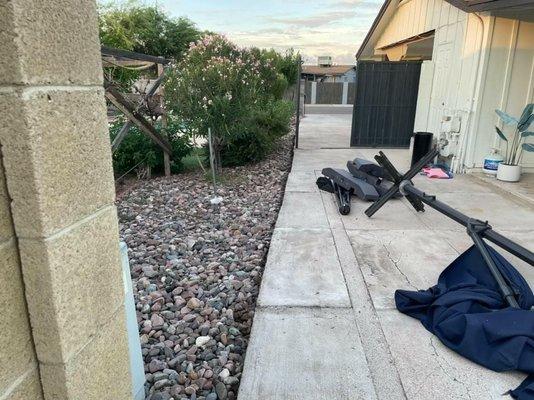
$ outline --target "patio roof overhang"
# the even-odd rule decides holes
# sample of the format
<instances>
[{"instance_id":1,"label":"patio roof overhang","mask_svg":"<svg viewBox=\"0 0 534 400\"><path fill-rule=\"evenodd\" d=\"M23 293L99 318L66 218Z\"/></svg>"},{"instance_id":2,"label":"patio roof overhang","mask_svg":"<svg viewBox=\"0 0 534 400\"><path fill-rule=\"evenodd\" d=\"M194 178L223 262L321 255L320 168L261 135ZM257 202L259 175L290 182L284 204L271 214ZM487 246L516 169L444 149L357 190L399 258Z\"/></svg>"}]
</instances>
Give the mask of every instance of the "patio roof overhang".
<instances>
[{"instance_id":1,"label":"patio roof overhang","mask_svg":"<svg viewBox=\"0 0 534 400\"><path fill-rule=\"evenodd\" d=\"M516 10L526 10L534 8L534 0L445 0L448 2L458 8L466 12L474 12L491 11L515 9Z\"/></svg>"},{"instance_id":2,"label":"patio roof overhang","mask_svg":"<svg viewBox=\"0 0 534 400\"><path fill-rule=\"evenodd\" d=\"M495 16L520 20L534 22L534 0L445 0L449 3L465 12L471 13L474 12L490 12ZM385 0L384 3L356 55L357 61L364 56L368 56L375 50L370 48L371 44L375 43L386 26L395 13L400 0Z\"/></svg>"}]
</instances>

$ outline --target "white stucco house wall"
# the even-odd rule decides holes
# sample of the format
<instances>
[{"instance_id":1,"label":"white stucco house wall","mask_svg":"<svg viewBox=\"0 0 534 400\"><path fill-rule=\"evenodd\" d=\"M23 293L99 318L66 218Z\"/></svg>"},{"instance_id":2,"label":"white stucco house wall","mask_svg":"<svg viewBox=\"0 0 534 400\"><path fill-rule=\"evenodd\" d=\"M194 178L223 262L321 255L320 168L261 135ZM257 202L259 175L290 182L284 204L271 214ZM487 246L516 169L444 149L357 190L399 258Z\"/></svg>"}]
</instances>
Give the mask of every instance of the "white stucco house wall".
<instances>
[{"instance_id":1,"label":"white stucco house wall","mask_svg":"<svg viewBox=\"0 0 534 400\"><path fill-rule=\"evenodd\" d=\"M518 117L526 104L534 102L534 0L387 0L357 54L357 60L423 60L414 131L430 131L441 140L443 156L447 157L455 172L465 172L482 167L484 157L492 147L505 147L496 136L494 126L501 123L493 110L500 109ZM523 165L526 170L534 171L534 153L525 154Z\"/></svg>"}]
</instances>

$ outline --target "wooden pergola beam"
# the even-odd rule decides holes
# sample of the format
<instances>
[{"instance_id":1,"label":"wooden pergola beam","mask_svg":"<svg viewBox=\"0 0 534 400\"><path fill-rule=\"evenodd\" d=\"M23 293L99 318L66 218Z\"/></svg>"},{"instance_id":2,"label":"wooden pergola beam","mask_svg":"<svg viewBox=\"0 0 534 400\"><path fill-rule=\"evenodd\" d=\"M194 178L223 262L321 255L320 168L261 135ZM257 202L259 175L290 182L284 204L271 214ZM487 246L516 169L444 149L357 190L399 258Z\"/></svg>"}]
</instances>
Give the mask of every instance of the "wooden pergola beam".
<instances>
[{"instance_id":1,"label":"wooden pergola beam","mask_svg":"<svg viewBox=\"0 0 534 400\"><path fill-rule=\"evenodd\" d=\"M113 85L106 85L106 98L112 102L120 111L124 113L127 118L147 135L153 141L166 152L169 156L172 156L172 147L168 140L158 133L152 124L137 110L135 106L130 103Z\"/></svg>"},{"instance_id":2,"label":"wooden pergola beam","mask_svg":"<svg viewBox=\"0 0 534 400\"><path fill-rule=\"evenodd\" d=\"M120 59L124 59L142 61L165 65L171 63L171 60L168 60L162 57L158 57L150 55L143 54L125 50L112 48L105 46L101 46L101 53L103 57L110 56L116 57Z\"/></svg>"},{"instance_id":3,"label":"wooden pergola beam","mask_svg":"<svg viewBox=\"0 0 534 400\"><path fill-rule=\"evenodd\" d=\"M146 101L155 95L161 84L162 84L166 77L165 72L168 70L164 68L162 74L158 78L149 91L143 96L142 100L135 109L135 111L139 111L144 101ZM116 151L132 126L133 124L129 119L123 126L120 131L115 138L112 144L112 152Z\"/></svg>"}]
</instances>

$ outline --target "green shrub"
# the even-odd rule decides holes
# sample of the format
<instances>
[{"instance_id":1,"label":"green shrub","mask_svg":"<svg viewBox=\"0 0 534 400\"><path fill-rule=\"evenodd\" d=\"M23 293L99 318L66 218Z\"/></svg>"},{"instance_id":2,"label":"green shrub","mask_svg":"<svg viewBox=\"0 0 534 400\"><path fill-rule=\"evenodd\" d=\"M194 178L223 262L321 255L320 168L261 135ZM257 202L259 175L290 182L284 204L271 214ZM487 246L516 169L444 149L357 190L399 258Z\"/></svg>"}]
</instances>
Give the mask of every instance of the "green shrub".
<instances>
[{"instance_id":1,"label":"green shrub","mask_svg":"<svg viewBox=\"0 0 534 400\"><path fill-rule=\"evenodd\" d=\"M269 63L276 71L278 73L283 75L288 85L292 85L297 84L300 58L300 54L291 49L287 50L284 55L273 49L265 49L253 48L249 51L257 58Z\"/></svg>"},{"instance_id":2,"label":"green shrub","mask_svg":"<svg viewBox=\"0 0 534 400\"><path fill-rule=\"evenodd\" d=\"M151 55L180 60L188 48L190 42L197 40L204 34L197 29L193 22L186 18L173 18L155 6L148 5L138 0L129 0L131 1L118 3L114 2L100 3L99 10L99 32L102 45ZM116 67L107 67L105 70L106 78L111 80L117 84L124 90L129 91L134 82L142 75L146 75L149 71L140 71Z\"/></svg>"},{"instance_id":3,"label":"green shrub","mask_svg":"<svg viewBox=\"0 0 534 400\"><path fill-rule=\"evenodd\" d=\"M293 105L291 102L278 100L279 101L270 101L262 107L257 107L253 113L247 129L236 135L231 139L226 142L221 151L222 166L237 166L260 161L266 157L272 149L277 139L289 132L291 118L293 114Z\"/></svg>"},{"instance_id":4,"label":"green shrub","mask_svg":"<svg viewBox=\"0 0 534 400\"><path fill-rule=\"evenodd\" d=\"M221 155L222 165L225 167L230 167L239 166L260 161L265 158L272 148L273 140L265 132L254 130L256 131L246 131L232 139L232 141L225 143L221 150Z\"/></svg>"},{"instance_id":5,"label":"green shrub","mask_svg":"<svg viewBox=\"0 0 534 400\"><path fill-rule=\"evenodd\" d=\"M254 52L238 47L223 36L213 35L191 44L189 51L182 62L170 73L165 85L167 107L189 127L193 135L206 137L210 128L212 133L216 169L219 174L222 164L221 151L228 143L240 141L246 131L254 131L253 111L260 107L265 108L271 99L285 89L285 78L274 69L271 60L256 57Z\"/></svg>"},{"instance_id":6,"label":"green shrub","mask_svg":"<svg viewBox=\"0 0 534 400\"><path fill-rule=\"evenodd\" d=\"M275 77L272 85L270 89L271 94L274 99L280 100L283 98L284 94L288 87L288 82L286 78L283 74L279 73L277 73Z\"/></svg>"},{"instance_id":7,"label":"green shrub","mask_svg":"<svg viewBox=\"0 0 534 400\"><path fill-rule=\"evenodd\" d=\"M234 166L261 160L270 151L275 140L289 130L290 122L293 111L292 104L281 100L289 84L285 73L292 74L290 66L295 64L296 56L292 53L281 55L272 50L266 51L255 48L249 49L239 48L223 36L211 35L191 44L187 55L170 74L165 84L166 102L167 108L190 128L190 133L195 136L205 137L211 128L215 158L215 168L218 174L222 166Z\"/></svg>"},{"instance_id":8,"label":"green shrub","mask_svg":"<svg viewBox=\"0 0 534 400\"><path fill-rule=\"evenodd\" d=\"M287 78L288 85L292 85L296 84L298 80L299 72L300 54L295 53L293 49L289 49L285 55L279 55L275 61L275 68Z\"/></svg>"},{"instance_id":9,"label":"green shrub","mask_svg":"<svg viewBox=\"0 0 534 400\"><path fill-rule=\"evenodd\" d=\"M259 107L255 110L254 117L254 122L258 129L267 132L271 137L276 138L280 137L289 132L291 119L294 111L294 105L291 101L278 100L269 102L263 107Z\"/></svg>"},{"instance_id":10,"label":"green shrub","mask_svg":"<svg viewBox=\"0 0 534 400\"><path fill-rule=\"evenodd\" d=\"M153 172L159 173L164 171L163 150L134 125L121 143L118 149L113 155L113 163L115 174L123 174L139 167L151 167ZM192 148L187 137L181 133L181 126L176 118L169 118L167 127L163 129L160 120L155 124L156 130L161 134L166 135L172 147L173 151L171 162L171 171L174 173L182 172L183 168L182 159L190 153ZM110 126L110 136L112 142L123 125L124 121L117 121Z\"/></svg>"}]
</instances>

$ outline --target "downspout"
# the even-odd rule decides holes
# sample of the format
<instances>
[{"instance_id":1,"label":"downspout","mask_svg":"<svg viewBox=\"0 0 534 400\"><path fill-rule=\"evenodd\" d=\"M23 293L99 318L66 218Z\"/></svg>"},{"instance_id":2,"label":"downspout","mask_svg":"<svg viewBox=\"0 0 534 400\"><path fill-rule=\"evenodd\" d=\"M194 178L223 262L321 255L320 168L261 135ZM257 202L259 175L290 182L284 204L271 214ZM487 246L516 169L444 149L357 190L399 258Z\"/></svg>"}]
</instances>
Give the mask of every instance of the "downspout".
<instances>
[{"instance_id":1,"label":"downspout","mask_svg":"<svg viewBox=\"0 0 534 400\"><path fill-rule=\"evenodd\" d=\"M471 122L473 117L475 105L475 98L479 80L479 74L481 66L482 57L485 32L485 26L484 21L478 13L472 13L479 20L481 28L481 31L479 47L477 64L475 72L475 78L473 81L473 87L471 93L470 107L468 117L465 133L460 137L459 154L454 156L451 162L451 168L454 173L465 173L465 167L464 163L468 145L469 143L468 136L470 136Z\"/></svg>"}]
</instances>

